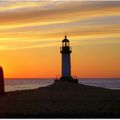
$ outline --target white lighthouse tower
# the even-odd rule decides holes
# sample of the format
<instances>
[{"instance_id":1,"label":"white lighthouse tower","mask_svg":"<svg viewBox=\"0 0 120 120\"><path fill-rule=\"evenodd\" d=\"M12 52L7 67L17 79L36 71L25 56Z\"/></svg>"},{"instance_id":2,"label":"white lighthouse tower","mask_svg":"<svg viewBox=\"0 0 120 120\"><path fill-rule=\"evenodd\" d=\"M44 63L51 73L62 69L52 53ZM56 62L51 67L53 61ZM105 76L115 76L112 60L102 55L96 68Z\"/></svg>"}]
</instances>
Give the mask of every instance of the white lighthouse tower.
<instances>
[{"instance_id":1,"label":"white lighthouse tower","mask_svg":"<svg viewBox=\"0 0 120 120\"><path fill-rule=\"evenodd\" d=\"M66 35L62 42L62 47L60 47L60 52L62 55L62 74L60 80L64 81L68 81L78 83L78 80L77 79L73 79L71 75L71 57L70 56L72 52L70 45L70 43L68 39L67 40L67 36Z\"/></svg>"}]
</instances>

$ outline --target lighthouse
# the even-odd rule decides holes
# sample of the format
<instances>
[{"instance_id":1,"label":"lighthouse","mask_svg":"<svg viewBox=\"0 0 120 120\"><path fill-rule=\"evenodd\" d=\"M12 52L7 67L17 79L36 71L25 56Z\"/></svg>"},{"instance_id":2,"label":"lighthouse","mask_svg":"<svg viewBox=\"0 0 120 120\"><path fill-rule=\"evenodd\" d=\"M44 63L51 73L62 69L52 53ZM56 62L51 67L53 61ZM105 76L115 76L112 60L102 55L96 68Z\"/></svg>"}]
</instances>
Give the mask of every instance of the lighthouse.
<instances>
[{"instance_id":1,"label":"lighthouse","mask_svg":"<svg viewBox=\"0 0 120 120\"><path fill-rule=\"evenodd\" d=\"M68 37L66 35L65 37L62 41L62 47L61 45L60 50L62 61L61 59L62 62L61 69L62 67L61 72L61 76L60 80L64 81L68 81L76 83L78 83L78 80L77 79L73 79L71 75L71 56L72 50L70 45L70 41L66 38Z\"/></svg>"},{"instance_id":2,"label":"lighthouse","mask_svg":"<svg viewBox=\"0 0 120 120\"><path fill-rule=\"evenodd\" d=\"M70 55L72 51L71 49L69 39L68 41L67 37L66 35L62 42L62 48L61 46L60 50L62 57L62 69L61 73L62 73L61 77L63 78L60 78L64 80L65 79L67 79L67 80L71 78L71 62Z\"/></svg>"}]
</instances>

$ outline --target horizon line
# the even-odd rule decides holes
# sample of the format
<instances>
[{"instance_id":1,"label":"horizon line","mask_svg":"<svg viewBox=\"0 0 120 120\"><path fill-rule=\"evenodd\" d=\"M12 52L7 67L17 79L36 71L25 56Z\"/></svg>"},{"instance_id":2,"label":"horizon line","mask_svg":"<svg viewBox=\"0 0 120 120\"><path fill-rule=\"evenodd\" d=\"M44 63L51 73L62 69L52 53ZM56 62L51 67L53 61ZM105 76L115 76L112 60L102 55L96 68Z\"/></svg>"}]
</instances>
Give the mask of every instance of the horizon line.
<instances>
[{"instance_id":1,"label":"horizon line","mask_svg":"<svg viewBox=\"0 0 120 120\"><path fill-rule=\"evenodd\" d=\"M96 77L93 78L89 77L81 77L83 78L78 77L78 79L120 79L120 77L102 77L104 78L100 77L102 78ZM49 77L51 78L39 78L37 77L33 78L29 78L25 77L27 78L3 78L6 79L57 79L55 77L53 78Z\"/></svg>"}]
</instances>

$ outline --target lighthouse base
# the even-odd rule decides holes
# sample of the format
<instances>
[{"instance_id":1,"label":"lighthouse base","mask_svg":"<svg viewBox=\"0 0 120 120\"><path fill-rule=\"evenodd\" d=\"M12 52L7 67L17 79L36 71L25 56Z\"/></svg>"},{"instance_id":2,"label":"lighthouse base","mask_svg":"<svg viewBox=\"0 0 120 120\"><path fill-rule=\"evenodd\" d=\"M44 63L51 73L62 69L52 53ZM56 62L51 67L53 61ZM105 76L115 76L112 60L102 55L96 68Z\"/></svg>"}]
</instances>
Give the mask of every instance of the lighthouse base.
<instances>
[{"instance_id":1,"label":"lighthouse base","mask_svg":"<svg viewBox=\"0 0 120 120\"><path fill-rule=\"evenodd\" d=\"M78 84L78 79L75 79L71 77L61 77L60 79L56 79L55 82L61 81L65 81Z\"/></svg>"}]
</instances>

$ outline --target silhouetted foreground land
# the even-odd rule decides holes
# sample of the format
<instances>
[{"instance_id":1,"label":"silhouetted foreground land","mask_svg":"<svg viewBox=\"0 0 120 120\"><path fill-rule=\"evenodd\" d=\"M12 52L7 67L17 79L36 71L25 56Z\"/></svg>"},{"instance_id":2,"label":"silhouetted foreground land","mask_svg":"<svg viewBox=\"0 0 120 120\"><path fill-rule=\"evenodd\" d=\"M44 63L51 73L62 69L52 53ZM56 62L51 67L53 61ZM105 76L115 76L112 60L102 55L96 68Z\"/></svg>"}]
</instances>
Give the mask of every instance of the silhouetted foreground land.
<instances>
[{"instance_id":1,"label":"silhouetted foreground land","mask_svg":"<svg viewBox=\"0 0 120 120\"><path fill-rule=\"evenodd\" d=\"M75 117L84 118L108 118L112 117L113 118L120 117L120 90L111 90L100 88L87 86L79 84L75 84L64 82L57 82L45 88L41 88L33 90L18 91L14 92L9 92L5 94L7 95L1 96L0 97L0 117L11 118L26 118L24 117L31 118L29 117L36 118L44 118L42 117L49 118L60 118L58 117L65 118L77 118Z\"/></svg>"}]
</instances>

